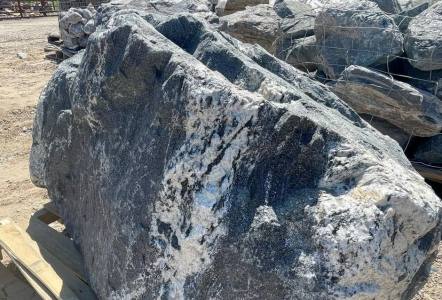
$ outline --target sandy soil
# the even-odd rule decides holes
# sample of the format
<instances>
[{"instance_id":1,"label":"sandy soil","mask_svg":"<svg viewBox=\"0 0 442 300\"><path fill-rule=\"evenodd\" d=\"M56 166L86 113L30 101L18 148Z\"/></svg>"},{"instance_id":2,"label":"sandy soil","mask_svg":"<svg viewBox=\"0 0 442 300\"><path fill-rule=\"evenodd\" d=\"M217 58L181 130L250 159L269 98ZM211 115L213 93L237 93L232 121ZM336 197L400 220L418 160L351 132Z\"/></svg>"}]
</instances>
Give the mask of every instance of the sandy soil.
<instances>
[{"instance_id":1,"label":"sandy soil","mask_svg":"<svg viewBox=\"0 0 442 300\"><path fill-rule=\"evenodd\" d=\"M46 191L36 187L29 181L28 163L29 151L32 139L32 125L36 103L41 92L57 65L46 58L43 49L46 45L46 35L57 30L57 17L48 17L24 20L0 21L0 169L0 218L8 216L13 218L20 224L24 224L31 214L42 206L48 199ZM23 52L26 58L21 59L16 55Z\"/></svg>"},{"instance_id":2,"label":"sandy soil","mask_svg":"<svg viewBox=\"0 0 442 300\"><path fill-rule=\"evenodd\" d=\"M48 33L57 31L57 17L52 17L23 20L0 21L0 218L10 217L24 227L32 213L41 208L43 204L49 201L46 191L35 187L29 179L28 161L32 138L32 125L36 104L41 91L55 69L56 64L46 59L43 50L46 44L46 37ZM442 247L440 247L440 253L432 267L430 276L426 283L413 300L437 300L442 299ZM9 291L18 290L22 293L20 297L15 299L31 299L37 296L28 290L28 286L15 285L9 284L10 278L0 263L0 299L14 299L1 293L8 285ZM27 57L23 59L16 57L19 52L25 53Z\"/></svg>"}]
</instances>

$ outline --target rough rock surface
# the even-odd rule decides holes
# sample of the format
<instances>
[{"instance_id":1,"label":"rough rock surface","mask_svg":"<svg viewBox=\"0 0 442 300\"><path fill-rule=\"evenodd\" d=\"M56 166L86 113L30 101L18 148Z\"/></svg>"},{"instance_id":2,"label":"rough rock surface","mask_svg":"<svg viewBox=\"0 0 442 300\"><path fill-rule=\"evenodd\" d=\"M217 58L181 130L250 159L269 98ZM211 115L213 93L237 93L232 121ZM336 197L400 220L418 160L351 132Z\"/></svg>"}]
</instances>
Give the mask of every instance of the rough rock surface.
<instances>
[{"instance_id":1,"label":"rough rock surface","mask_svg":"<svg viewBox=\"0 0 442 300\"><path fill-rule=\"evenodd\" d=\"M386 63L402 53L403 37L397 26L392 19L379 9L375 3L366 0L360 1L353 0L348 2L339 1L337 4L324 9L320 12L316 18L315 25L315 34L323 63L321 67L326 74L332 78L337 78L346 66L353 65L369 66L375 64Z\"/></svg>"},{"instance_id":2,"label":"rough rock surface","mask_svg":"<svg viewBox=\"0 0 442 300\"><path fill-rule=\"evenodd\" d=\"M429 3L429 5L431 5L441 0L398 0L399 5L400 5L403 10L412 8L420 5L424 3Z\"/></svg>"},{"instance_id":3,"label":"rough rock surface","mask_svg":"<svg viewBox=\"0 0 442 300\"><path fill-rule=\"evenodd\" d=\"M349 66L342 74L338 81L333 87L333 91L338 95L359 113L364 113L376 116L386 120L410 134L417 136L432 136L438 134L442 128L442 101L433 95L421 90L415 88L408 84L392 79L391 77L367 68L358 66Z\"/></svg>"},{"instance_id":4,"label":"rough rock surface","mask_svg":"<svg viewBox=\"0 0 442 300\"><path fill-rule=\"evenodd\" d=\"M428 138L421 142L417 147L414 153L412 158L414 161L421 162L428 164L437 164L442 165L442 134L441 134Z\"/></svg>"},{"instance_id":5,"label":"rough rock surface","mask_svg":"<svg viewBox=\"0 0 442 300\"><path fill-rule=\"evenodd\" d=\"M442 102L442 70L427 71L423 71L416 69L412 67L408 63L403 65L403 73L410 78L406 81L419 89L422 89L432 94L437 96Z\"/></svg>"},{"instance_id":6,"label":"rough rock surface","mask_svg":"<svg viewBox=\"0 0 442 300\"><path fill-rule=\"evenodd\" d=\"M322 10L323 8L336 6L336 4L340 4L348 2L352 2L350 1L334 0L297 0L300 2L307 4L311 6L318 11ZM398 0L367 0L375 3L384 11L390 13L396 13L400 12L401 8L399 3Z\"/></svg>"},{"instance_id":7,"label":"rough rock surface","mask_svg":"<svg viewBox=\"0 0 442 300\"><path fill-rule=\"evenodd\" d=\"M398 14L394 15L394 18L393 16L395 22L398 26L401 32L405 33L408 28L409 23L418 15L430 7L428 2L425 2L419 5L402 11Z\"/></svg>"},{"instance_id":8,"label":"rough rock surface","mask_svg":"<svg viewBox=\"0 0 442 300\"><path fill-rule=\"evenodd\" d=\"M283 38L277 40L275 44L275 56L298 68L302 70L314 71L321 64L321 60L319 58L319 53L318 48L316 44L316 40L315 36L309 36L309 37L290 40Z\"/></svg>"},{"instance_id":9,"label":"rough rock surface","mask_svg":"<svg viewBox=\"0 0 442 300\"><path fill-rule=\"evenodd\" d=\"M248 6L255 6L261 4L269 4L269 0L218 0L215 10L216 14L220 16L230 14L239 11L243 10Z\"/></svg>"},{"instance_id":10,"label":"rough rock surface","mask_svg":"<svg viewBox=\"0 0 442 300\"><path fill-rule=\"evenodd\" d=\"M406 33L404 46L407 56L411 59L410 62L414 67L424 71L442 69L442 36L441 32L442 24L442 2L438 2L429 8L421 13L410 22Z\"/></svg>"},{"instance_id":11,"label":"rough rock surface","mask_svg":"<svg viewBox=\"0 0 442 300\"><path fill-rule=\"evenodd\" d=\"M280 34L280 27L279 23L280 19L271 6L267 5L258 5L251 7L246 7L246 9L220 18L221 26L221 30L222 30L241 40L252 44L257 43L273 54L273 44L275 40Z\"/></svg>"},{"instance_id":12,"label":"rough rock surface","mask_svg":"<svg viewBox=\"0 0 442 300\"><path fill-rule=\"evenodd\" d=\"M61 38L63 41L63 46L71 50L78 50L85 47L87 42L88 36L95 31L95 23L94 19L95 11L94 6L90 5L86 8L70 8L68 11L60 13L59 25Z\"/></svg>"},{"instance_id":13,"label":"rough rock surface","mask_svg":"<svg viewBox=\"0 0 442 300\"><path fill-rule=\"evenodd\" d=\"M314 35L315 13L310 6L293 0L277 0L273 7L275 11L282 19L280 22L281 31L275 42L275 55L279 58L283 59L297 67L300 63L304 66L308 65L309 68L315 68L315 66L306 62L313 62L318 60L319 54L314 44L316 41ZM307 51L311 49L311 53Z\"/></svg>"},{"instance_id":14,"label":"rough rock surface","mask_svg":"<svg viewBox=\"0 0 442 300\"><path fill-rule=\"evenodd\" d=\"M404 149L407 145L411 137L410 135L398 127L392 124L385 120L380 118L365 114L360 114L362 118L368 122L372 126L382 133L388 136L397 141L400 146Z\"/></svg>"},{"instance_id":15,"label":"rough rock surface","mask_svg":"<svg viewBox=\"0 0 442 300\"><path fill-rule=\"evenodd\" d=\"M164 299L339 299L397 299L409 288L414 276L434 250L440 238L441 203L431 189L413 169L397 144L371 127L324 86L308 78L291 66L276 59L258 46L250 46L211 29L206 23L188 15L164 16L157 7L154 13L114 6L104 7L98 18L99 29L90 37L86 51L61 64L41 97L35 121L31 159L32 180L46 188L60 210L67 227L82 250L92 286L100 298Z\"/></svg>"}]
</instances>

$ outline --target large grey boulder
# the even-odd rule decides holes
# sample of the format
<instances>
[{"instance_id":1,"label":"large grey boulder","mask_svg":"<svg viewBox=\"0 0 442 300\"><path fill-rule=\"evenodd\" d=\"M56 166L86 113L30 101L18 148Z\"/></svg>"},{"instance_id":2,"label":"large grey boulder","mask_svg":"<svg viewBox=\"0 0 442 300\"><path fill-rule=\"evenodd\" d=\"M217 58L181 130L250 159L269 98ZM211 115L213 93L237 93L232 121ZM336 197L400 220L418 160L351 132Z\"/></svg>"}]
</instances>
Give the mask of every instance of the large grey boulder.
<instances>
[{"instance_id":1,"label":"large grey boulder","mask_svg":"<svg viewBox=\"0 0 442 300\"><path fill-rule=\"evenodd\" d=\"M404 45L406 54L410 58L410 62L414 67L424 71L442 69L442 37L440 33L442 26L442 2L438 2L417 16L409 23L405 38L405 43Z\"/></svg>"},{"instance_id":2,"label":"large grey boulder","mask_svg":"<svg viewBox=\"0 0 442 300\"><path fill-rule=\"evenodd\" d=\"M269 0L218 0L215 9L216 14L220 16L221 16L233 13L239 11L243 10L248 6L253 6L261 4L269 4Z\"/></svg>"},{"instance_id":3,"label":"large grey boulder","mask_svg":"<svg viewBox=\"0 0 442 300\"><path fill-rule=\"evenodd\" d=\"M31 162L32 181L46 188L60 210L67 228L82 251L92 286L100 298L129 299L313 299L364 298L397 299L410 287L414 277L434 251L440 238L441 203L432 190L413 169L397 144L371 127L323 85L311 80L293 67L273 57L260 47L247 45L214 30L205 22L188 15L172 15L106 5L99 17L99 29L89 39L85 52L62 64L42 95L35 121Z\"/></svg>"},{"instance_id":4,"label":"large grey boulder","mask_svg":"<svg viewBox=\"0 0 442 300\"><path fill-rule=\"evenodd\" d=\"M251 7L246 7L246 9L220 18L221 25L221 29L242 41L250 43L256 43L260 45L270 52L274 53L273 44L275 40L280 34L280 19L270 5L259 5Z\"/></svg>"},{"instance_id":5,"label":"large grey boulder","mask_svg":"<svg viewBox=\"0 0 442 300\"><path fill-rule=\"evenodd\" d=\"M338 81L333 87L333 91L338 95L359 113L365 113L382 118L402 129L411 135L427 137L438 134L442 129L442 101L433 95L413 87L406 83L395 80L391 77L367 68L356 66L349 66L342 74Z\"/></svg>"},{"instance_id":6,"label":"large grey boulder","mask_svg":"<svg viewBox=\"0 0 442 300\"><path fill-rule=\"evenodd\" d=\"M442 134L440 134L435 136L428 138L420 142L417 146L415 151L412 156L413 161L422 162L427 164L438 165L442 165Z\"/></svg>"},{"instance_id":7,"label":"large grey boulder","mask_svg":"<svg viewBox=\"0 0 442 300\"><path fill-rule=\"evenodd\" d=\"M359 1L352 0L352 1L337 2L336 4L321 10L316 18L315 25L315 34L323 62L321 67L326 74L331 78L337 78L342 71L348 66L353 64L355 65L368 66L375 64L384 64L392 60L398 55L402 53L403 37L393 19L380 10L376 3L365 0Z\"/></svg>"}]
</instances>

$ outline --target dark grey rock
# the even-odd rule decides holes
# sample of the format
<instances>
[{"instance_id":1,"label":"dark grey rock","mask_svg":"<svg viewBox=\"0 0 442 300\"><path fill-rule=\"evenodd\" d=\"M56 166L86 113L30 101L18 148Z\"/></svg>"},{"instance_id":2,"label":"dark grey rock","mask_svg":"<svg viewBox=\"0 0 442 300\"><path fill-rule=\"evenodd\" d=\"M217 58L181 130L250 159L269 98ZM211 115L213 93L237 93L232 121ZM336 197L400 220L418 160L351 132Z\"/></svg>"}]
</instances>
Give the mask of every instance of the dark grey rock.
<instances>
[{"instance_id":1,"label":"dark grey rock","mask_svg":"<svg viewBox=\"0 0 442 300\"><path fill-rule=\"evenodd\" d=\"M61 212L67 228L82 251L92 286L100 298L162 299L333 299L355 297L400 298L427 257L433 253L440 238L441 202L413 169L397 144L372 128L324 86L310 79L291 66L275 58L258 46L250 46L214 30L205 22L188 15L167 16L160 11L138 10L108 5L98 14L98 30L90 37L85 52L62 64L41 97L35 122L31 160L32 180L41 186L45 186Z\"/></svg>"},{"instance_id":2,"label":"dark grey rock","mask_svg":"<svg viewBox=\"0 0 442 300\"><path fill-rule=\"evenodd\" d=\"M245 10L234 13L220 18L221 29L242 41L254 44L255 43L260 45L270 52L274 53L273 45L274 41L280 34L280 18L269 5L256 5L258 6L248 7Z\"/></svg>"},{"instance_id":3,"label":"dark grey rock","mask_svg":"<svg viewBox=\"0 0 442 300\"><path fill-rule=\"evenodd\" d=\"M360 113L364 113L379 117L388 121L412 135L426 137L438 134L442 128L442 101L433 95L413 87L406 83L395 80L389 76L383 74L360 66L349 66L342 74L338 81L333 87L333 91L337 94L353 108Z\"/></svg>"},{"instance_id":4,"label":"dark grey rock","mask_svg":"<svg viewBox=\"0 0 442 300\"><path fill-rule=\"evenodd\" d=\"M281 24L282 36L281 38L286 42L283 42L287 44L291 41L301 38L303 38L314 35L314 28L316 13L311 6L292 0L277 0L273 7L275 11L282 19Z\"/></svg>"},{"instance_id":5,"label":"dark grey rock","mask_svg":"<svg viewBox=\"0 0 442 300\"><path fill-rule=\"evenodd\" d=\"M359 115L365 120L372 126L383 134L388 136L397 141L400 146L405 149L409 141L410 141L411 135L407 133L398 127L394 125L383 119L370 115L364 114Z\"/></svg>"},{"instance_id":6,"label":"dark grey rock","mask_svg":"<svg viewBox=\"0 0 442 300\"><path fill-rule=\"evenodd\" d=\"M274 8L278 15L283 18L281 22L281 35L275 40L275 56L286 61L294 66L304 70L306 69L311 71L316 69L316 62L320 63L318 50L316 46L316 40L314 36L314 28L316 13L309 5L293 0L279 0L274 3Z\"/></svg>"},{"instance_id":7,"label":"dark grey rock","mask_svg":"<svg viewBox=\"0 0 442 300\"><path fill-rule=\"evenodd\" d=\"M216 14L219 16L221 16L233 13L239 11L243 10L248 6L255 6L261 4L269 4L269 0L218 0L215 10Z\"/></svg>"},{"instance_id":8,"label":"dark grey rock","mask_svg":"<svg viewBox=\"0 0 442 300\"><path fill-rule=\"evenodd\" d=\"M395 23L397 24L400 30L400 31L405 33L411 20L415 17L421 13L429 7L429 3L428 2L424 2L417 6L404 10L398 14L394 16Z\"/></svg>"},{"instance_id":9,"label":"dark grey rock","mask_svg":"<svg viewBox=\"0 0 442 300\"><path fill-rule=\"evenodd\" d=\"M388 13L392 14L396 14L400 13L402 9L401 8L398 2L398 0L370 0L375 3L378 4L379 8Z\"/></svg>"},{"instance_id":10,"label":"dark grey rock","mask_svg":"<svg viewBox=\"0 0 442 300\"><path fill-rule=\"evenodd\" d=\"M324 9L318 14L315 24L315 34L323 62L321 67L326 74L331 78L337 78L342 71L349 65L354 65L369 66L375 64L386 63L392 60L398 55L402 53L403 37L393 19L380 10L376 4L367 0L357 1L342 2Z\"/></svg>"},{"instance_id":11,"label":"dark grey rock","mask_svg":"<svg viewBox=\"0 0 442 300\"><path fill-rule=\"evenodd\" d=\"M442 70L424 71L414 68L407 62L402 62L403 69L402 73L407 77L403 78L410 84L418 88L426 91L438 97L442 102Z\"/></svg>"},{"instance_id":12,"label":"dark grey rock","mask_svg":"<svg viewBox=\"0 0 442 300\"><path fill-rule=\"evenodd\" d=\"M316 40L315 36L309 36L309 37L292 40L285 39L285 37L278 39L275 44L275 56L298 68L302 70L312 71L316 70L318 66L321 62L319 59L319 52L318 48L316 44Z\"/></svg>"},{"instance_id":13,"label":"dark grey rock","mask_svg":"<svg viewBox=\"0 0 442 300\"><path fill-rule=\"evenodd\" d=\"M416 17L409 23L407 31L405 35L405 41L404 46L406 54L410 58L410 62L414 67L423 71L442 69L442 37L440 33L442 26L442 2L437 2Z\"/></svg>"},{"instance_id":14,"label":"dark grey rock","mask_svg":"<svg viewBox=\"0 0 442 300\"><path fill-rule=\"evenodd\" d=\"M307 4L311 6L318 11L328 7L332 7L337 5L344 4L348 3L353 1L341 0L297 0L299 1ZM401 7L398 1L399 0L368 0L371 2L375 3L384 11L388 13L394 14L399 12L401 11Z\"/></svg>"},{"instance_id":15,"label":"dark grey rock","mask_svg":"<svg viewBox=\"0 0 442 300\"><path fill-rule=\"evenodd\" d=\"M412 158L414 161L421 162L428 164L437 165L442 165L442 134L437 135L421 141L417 146Z\"/></svg>"}]
</instances>

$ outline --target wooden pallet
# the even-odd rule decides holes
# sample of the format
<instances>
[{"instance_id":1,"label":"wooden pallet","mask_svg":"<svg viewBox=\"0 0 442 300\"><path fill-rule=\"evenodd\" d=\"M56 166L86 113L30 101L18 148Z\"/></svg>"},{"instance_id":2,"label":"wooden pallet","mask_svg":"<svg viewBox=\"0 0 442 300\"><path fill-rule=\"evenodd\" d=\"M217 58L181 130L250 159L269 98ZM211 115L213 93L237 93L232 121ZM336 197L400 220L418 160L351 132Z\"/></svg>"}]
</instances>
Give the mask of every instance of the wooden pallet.
<instances>
[{"instance_id":1,"label":"wooden pallet","mask_svg":"<svg viewBox=\"0 0 442 300\"><path fill-rule=\"evenodd\" d=\"M47 225L61 218L51 204L49 204L32 216L25 231L8 218L0 220L0 249L3 249L8 255L28 282L43 299L66 299L71 300L82 299L89 300L96 299L96 296L88 285L83 267L83 260L81 254L79 253L70 239Z\"/></svg>"}]
</instances>

